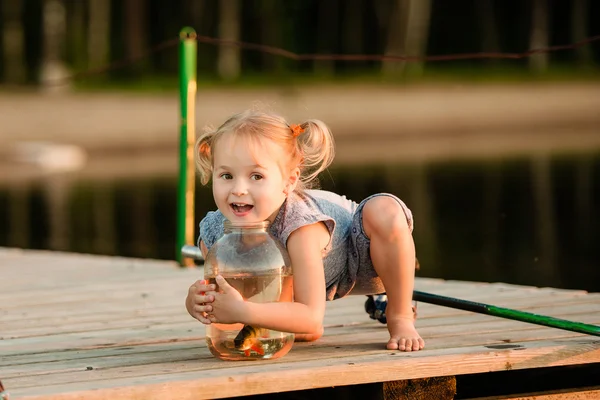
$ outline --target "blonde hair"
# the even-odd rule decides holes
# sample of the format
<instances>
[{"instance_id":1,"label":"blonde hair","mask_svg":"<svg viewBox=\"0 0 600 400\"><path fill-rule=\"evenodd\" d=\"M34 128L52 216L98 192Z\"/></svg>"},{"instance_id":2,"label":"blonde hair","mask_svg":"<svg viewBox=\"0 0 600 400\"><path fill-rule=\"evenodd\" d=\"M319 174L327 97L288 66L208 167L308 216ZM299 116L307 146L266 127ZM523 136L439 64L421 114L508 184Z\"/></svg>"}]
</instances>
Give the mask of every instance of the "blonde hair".
<instances>
[{"instance_id":1,"label":"blonde hair","mask_svg":"<svg viewBox=\"0 0 600 400\"><path fill-rule=\"evenodd\" d=\"M285 164L290 170L296 167L300 168L300 177L296 190L303 190L318 186L317 176L330 165L334 157L334 139L327 125L319 120L311 119L299 124L300 130L296 129L297 136L294 135L294 130L282 116L271 112L248 110L232 116L216 129L208 129L196 140L196 165L200 178L201 183L205 185L209 182L213 171L213 148L224 134L230 134L243 136L253 140L268 139L284 148L284 154L290 154Z\"/></svg>"}]
</instances>

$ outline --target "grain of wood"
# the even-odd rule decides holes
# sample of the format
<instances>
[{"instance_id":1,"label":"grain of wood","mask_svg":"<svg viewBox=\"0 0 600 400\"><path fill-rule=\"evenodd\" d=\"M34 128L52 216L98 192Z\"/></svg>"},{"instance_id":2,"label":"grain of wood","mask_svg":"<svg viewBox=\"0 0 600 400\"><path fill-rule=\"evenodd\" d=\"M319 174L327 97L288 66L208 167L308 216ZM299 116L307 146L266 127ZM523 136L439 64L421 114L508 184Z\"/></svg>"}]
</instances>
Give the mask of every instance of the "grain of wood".
<instances>
[{"instance_id":1,"label":"grain of wood","mask_svg":"<svg viewBox=\"0 0 600 400\"><path fill-rule=\"evenodd\" d=\"M324 336L317 342L295 344L291 352L282 359L265 362L222 362L210 354L204 341L204 327L187 315L183 303L187 288L198 276L198 269L180 269L171 262L138 260L47 252L0 250L0 280L11 282L10 289L0 295L0 364L4 384L17 398L86 399L168 398L179 399L228 397L271 392L276 386L280 391L471 373L600 362L600 341L582 334L421 303L417 325L428 345L424 351L413 353L390 352L384 349L388 334L384 325L369 319L363 308L365 296L351 296L327 304ZM600 323L600 294L494 283L446 281L419 277L416 284L419 290L590 323Z\"/></svg>"},{"instance_id":2,"label":"grain of wood","mask_svg":"<svg viewBox=\"0 0 600 400\"><path fill-rule=\"evenodd\" d=\"M320 359L290 363L239 363L227 369L203 369L199 366L195 370L183 369L183 365L173 363L160 374L153 374L151 369L146 375L132 378L120 376L107 376L100 370L74 372L41 390L39 384L41 377L36 377L27 385L18 385L21 378L10 380L18 386L30 386L20 391L22 398L43 394L52 399L75 398L67 392L82 391L88 399L117 398L160 398L165 395L172 399L211 398L220 398L271 392L275 386L278 391L300 390L311 388L417 378L472 373L484 368L488 371L505 371L508 365L513 369L531 368L535 360L543 361L554 353L552 365L569 365L574 356L587 354L591 363L600 358L600 343L571 341L533 342L519 351L507 350L489 350L483 351L479 348L443 349L436 352L435 359L425 352L404 354L396 353L382 353L336 358ZM96 390L88 391L92 385Z\"/></svg>"},{"instance_id":3,"label":"grain of wood","mask_svg":"<svg viewBox=\"0 0 600 400\"><path fill-rule=\"evenodd\" d=\"M544 393L536 393L499 396L490 396L467 399L470 400L595 400L600 399L600 387L596 387L566 390L553 391Z\"/></svg>"}]
</instances>

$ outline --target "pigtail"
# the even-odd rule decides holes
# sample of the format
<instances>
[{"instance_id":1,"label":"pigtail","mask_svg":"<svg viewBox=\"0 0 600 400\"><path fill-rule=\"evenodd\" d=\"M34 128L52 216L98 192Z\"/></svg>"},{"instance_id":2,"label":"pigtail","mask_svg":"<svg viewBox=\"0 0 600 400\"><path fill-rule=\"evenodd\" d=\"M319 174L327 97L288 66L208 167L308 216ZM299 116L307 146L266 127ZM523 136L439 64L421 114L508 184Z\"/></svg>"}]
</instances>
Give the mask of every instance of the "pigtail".
<instances>
[{"instance_id":1,"label":"pigtail","mask_svg":"<svg viewBox=\"0 0 600 400\"><path fill-rule=\"evenodd\" d=\"M209 182L212 175L212 148L215 131L211 129L204 132L197 140L195 146L196 153L195 156L196 167L199 175L201 184L205 185Z\"/></svg>"},{"instance_id":2,"label":"pigtail","mask_svg":"<svg viewBox=\"0 0 600 400\"><path fill-rule=\"evenodd\" d=\"M319 120L311 119L301 124L302 133L297 136L298 152L301 158L300 164L301 172L300 180L302 184L301 187L305 189L318 186L318 182L316 179L320 173L324 171L332 162L334 158L335 152L333 135L325 123Z\"/></svg>"}]
</instances>

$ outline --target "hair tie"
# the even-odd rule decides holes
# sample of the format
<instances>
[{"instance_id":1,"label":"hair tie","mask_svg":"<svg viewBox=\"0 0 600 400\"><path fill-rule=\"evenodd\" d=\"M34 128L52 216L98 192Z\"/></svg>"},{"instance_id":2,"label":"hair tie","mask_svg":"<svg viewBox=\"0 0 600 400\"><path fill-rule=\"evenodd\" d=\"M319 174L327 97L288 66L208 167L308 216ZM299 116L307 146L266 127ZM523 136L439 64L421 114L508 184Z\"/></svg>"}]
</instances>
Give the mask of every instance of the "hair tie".
<instances>
[{"instance_id":1,"label":"hair tie","mask_svg":"<svg viewBox=\"0 0 600 400\"><path fill-rule=\"evenodd\" d=\"M299 136L300 134L304 132L304 130L300 125L296 124L289 125L292 132L292 136L295 137Z\"/></svg>"},{"instance_id":2,"label":"hair tie","mask_svg":"<svg viewBox=\"0 0 600 400\"><path fill-rule=\"evenodd\" d=\"M210 147L207 142L202 142L199 146L199 151L202 155L206 156L210 156L211 153L210 148Z\"/></svg>"}]
</instances>

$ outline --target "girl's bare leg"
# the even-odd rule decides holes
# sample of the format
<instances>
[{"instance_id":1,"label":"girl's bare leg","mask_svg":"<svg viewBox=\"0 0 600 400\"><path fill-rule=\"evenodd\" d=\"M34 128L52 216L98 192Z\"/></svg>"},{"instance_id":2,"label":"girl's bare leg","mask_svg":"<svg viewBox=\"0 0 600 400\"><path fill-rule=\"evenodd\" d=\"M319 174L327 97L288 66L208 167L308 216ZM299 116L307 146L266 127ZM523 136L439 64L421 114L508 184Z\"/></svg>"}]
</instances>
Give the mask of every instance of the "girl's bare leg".
<instances>
[{"instance_id":1,"label":"girl's bare leg","mask_svg":"<svg viewBox=\"0 0 600 400\"><path fill-rule=\"evenodd\" d=\"M368 201L363 208L363 225L365 233L370 240L370 254L375 270L381 279L386 291L388 302L386 310L387 325L390 337L386 347L391 350L416 351L424 348L424 342L418 333L414 325L414 317L412 307L412 296L414 288L415 262L415 249L413 239L409 229L407 219L400 205L393 198L385 196L378 196Z\"/></svg>"}]
</instances>

